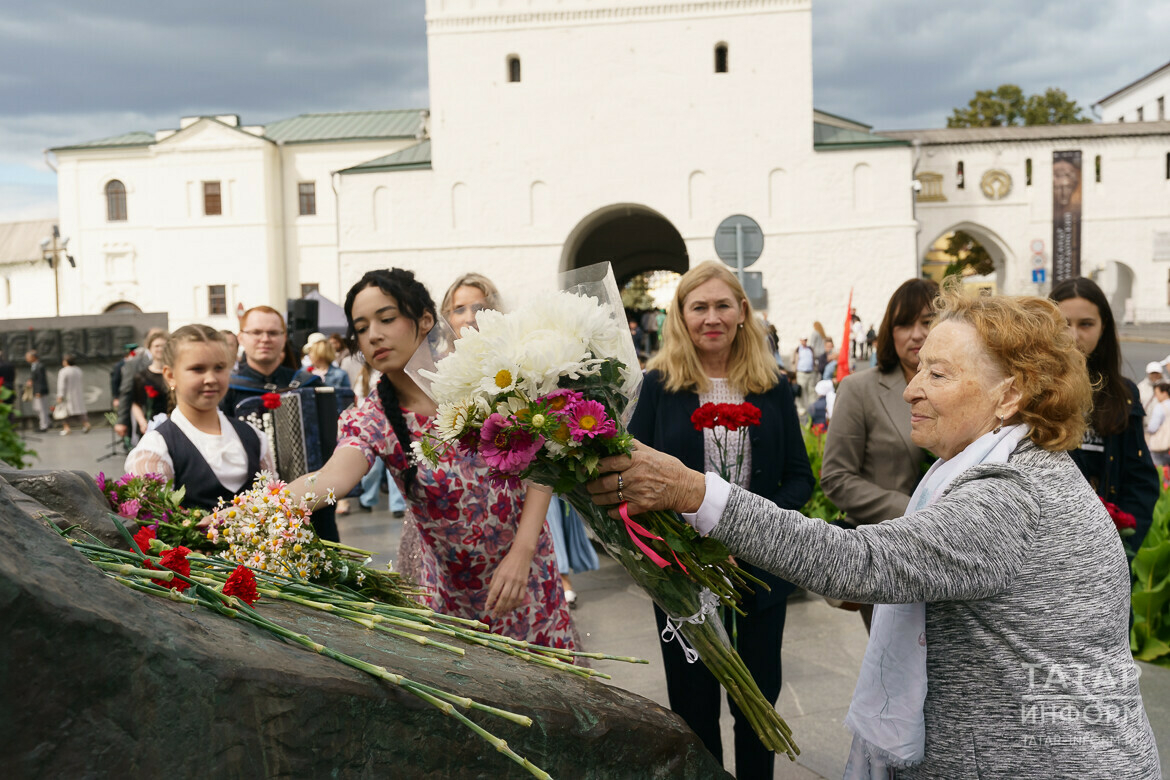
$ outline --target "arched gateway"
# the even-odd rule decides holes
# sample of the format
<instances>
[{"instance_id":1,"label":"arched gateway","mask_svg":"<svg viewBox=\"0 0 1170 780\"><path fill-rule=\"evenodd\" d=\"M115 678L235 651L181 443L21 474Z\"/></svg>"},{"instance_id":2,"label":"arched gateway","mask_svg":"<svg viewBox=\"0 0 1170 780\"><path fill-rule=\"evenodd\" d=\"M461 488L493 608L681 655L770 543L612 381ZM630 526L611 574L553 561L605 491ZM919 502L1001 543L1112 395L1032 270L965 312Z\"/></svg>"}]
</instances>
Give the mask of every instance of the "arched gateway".
<instances>
[{"instance_id":1,"label":"arched gateway","mask_svg":"<svg viewBox=\"0 0 1170 780\"><path fill-rule=\"evenodd\" d=\"M571 232L565 242L560 265L562 272L606 261L610 261L619 288L628 280L643 272L662 269L682 274L689 269L689 259L685 244L677 229L661 214L647 207L635 204L614 204L593 212L583 219Z\"/></svg>"}]
</instances>

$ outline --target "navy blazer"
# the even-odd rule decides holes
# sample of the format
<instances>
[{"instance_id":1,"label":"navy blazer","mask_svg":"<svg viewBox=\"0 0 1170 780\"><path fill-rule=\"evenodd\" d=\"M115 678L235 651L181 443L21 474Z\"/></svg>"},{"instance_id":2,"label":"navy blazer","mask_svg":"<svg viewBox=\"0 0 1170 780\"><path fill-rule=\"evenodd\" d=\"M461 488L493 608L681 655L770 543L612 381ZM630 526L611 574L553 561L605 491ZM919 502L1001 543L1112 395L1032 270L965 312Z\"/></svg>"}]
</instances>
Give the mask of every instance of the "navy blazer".
<instances>
[{"instance_id":1,"label":"navy blazer","mask_svg":"<svg viewBox=\"0 0 1170 780\"><path fill-rule=\"evenodd\" d=\"M781 508L799 510L811 496L815 482L808 459L792 393L787 382L780 378L776 385L765 393L747 395L745 400L761 410L761 424L750 429L752 468L749 491L768 499ZM691 423L690 416L699 408L699 397L695 391L668 392L658 370L646 373L636 408L627 429L640 441L678 458L690 469L701 472L705 471L703 436ZM744 606L764 609L787 597L794 588L792 584L745 562L739 561L740 566L769 584L771 592L759 589L755 595L744 594Z\"/></svg>"}]
</instances>

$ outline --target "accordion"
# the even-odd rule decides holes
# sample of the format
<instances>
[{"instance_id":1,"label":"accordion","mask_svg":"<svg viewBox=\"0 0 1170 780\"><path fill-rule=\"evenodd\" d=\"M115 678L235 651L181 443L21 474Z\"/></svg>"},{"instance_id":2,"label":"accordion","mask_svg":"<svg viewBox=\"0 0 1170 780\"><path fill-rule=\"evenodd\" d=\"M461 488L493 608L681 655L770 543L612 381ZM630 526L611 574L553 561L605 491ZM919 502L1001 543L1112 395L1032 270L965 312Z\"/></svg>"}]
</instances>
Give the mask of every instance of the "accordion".
<instances>
[{"instance_id":1,"label":"accordion","mask_svg":"<svg viewBox=\"0 0 1170 780\"><path fill-rule=\"evenodd\" d=\"M266 409L260 396L243 400L237 405L237 418L260 420L259 426L269 437L279 478L284 481L291 481L306 473L320 469L333 453L337 442L339 415L354 403L355 395L350 388L337 389L327 386L314 386L287 390L280 393L280 406L273 409Z\"/></svg>"}]
</instances>

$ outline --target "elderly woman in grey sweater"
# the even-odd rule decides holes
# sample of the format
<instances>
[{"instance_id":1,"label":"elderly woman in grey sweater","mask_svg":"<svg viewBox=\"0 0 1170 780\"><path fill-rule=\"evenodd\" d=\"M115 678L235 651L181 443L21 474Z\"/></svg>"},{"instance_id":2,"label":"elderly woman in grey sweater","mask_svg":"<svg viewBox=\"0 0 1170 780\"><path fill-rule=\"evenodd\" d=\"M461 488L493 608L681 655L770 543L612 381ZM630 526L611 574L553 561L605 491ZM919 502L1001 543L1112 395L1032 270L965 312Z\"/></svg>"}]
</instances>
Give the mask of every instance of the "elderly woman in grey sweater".
<instances>
[{"instance_id":1,"label":"elderly woman in grey sweater","mask_svg":"<svg viewBox=\"0 0 1170 780\"><path fill-rule=\"evenodd\" d=\"M1039 298L965 297L951 288L939 297L937 322L920 353L920 367L903 395L910 405L914 443L939 455L900 518L847 531L775 506L766 499L685 467L675 459L639 444L632 457L607 458L590 489L599 504L617 504L618 473L630 513L666 508L678 510L700 532L722 540L733 553L819 594L875 605L873 630L846 723L855 735L844 777L870 780L895 770L898 778L1160 778L1158 755L1140 693L1128 639L1129 571L1119 536L1107 512L1066 452L1081 441L1091 397L1085 364L1055 305Z\"/></svg>"}]
</instances>

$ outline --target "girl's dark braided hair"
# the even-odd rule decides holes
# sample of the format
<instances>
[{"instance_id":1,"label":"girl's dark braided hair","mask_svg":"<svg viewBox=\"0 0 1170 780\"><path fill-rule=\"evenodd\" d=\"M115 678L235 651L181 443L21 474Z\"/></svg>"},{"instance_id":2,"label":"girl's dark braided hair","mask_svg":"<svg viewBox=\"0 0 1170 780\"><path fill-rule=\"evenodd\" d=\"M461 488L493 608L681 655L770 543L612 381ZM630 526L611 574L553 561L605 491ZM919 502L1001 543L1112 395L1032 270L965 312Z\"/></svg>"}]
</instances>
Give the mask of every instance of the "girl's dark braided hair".
<instances>
[{"instance_id":1,"label":"girl's dark braided hair","mask_svg":"<svg viewBox=\"0 0 1170 780\"><path fill-rule=\"evenodd\" d=\"M353 306L357 294L366 288L375 287L394 299L398 307L399 314L413 322L417 335L420 319L428 312L437 323L437 314L434 302L425 286L415 278L411 271L396 268L369 271L348 291L344 304L344 310L348 325L346 337L347 345L352 352L357 353L359 349L354 325ZM409 460L411 438L398 400L396 391L388 376L383 375L375 388L387 418ZM417 466L412 463L403 473L402 477L406 494L410 492L417 474Z\"/></svg>"}]
</instances>

